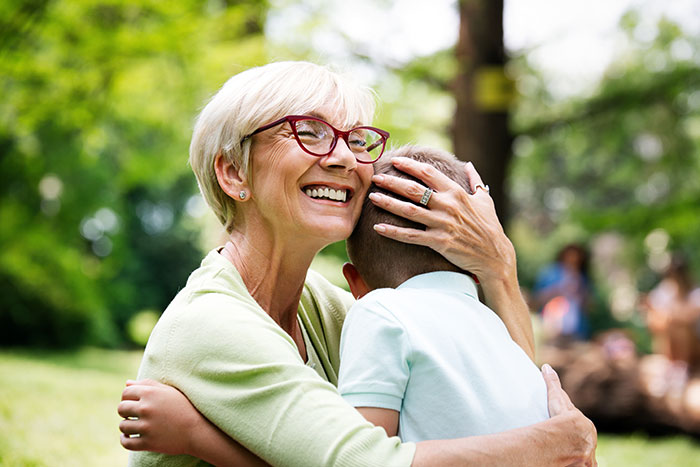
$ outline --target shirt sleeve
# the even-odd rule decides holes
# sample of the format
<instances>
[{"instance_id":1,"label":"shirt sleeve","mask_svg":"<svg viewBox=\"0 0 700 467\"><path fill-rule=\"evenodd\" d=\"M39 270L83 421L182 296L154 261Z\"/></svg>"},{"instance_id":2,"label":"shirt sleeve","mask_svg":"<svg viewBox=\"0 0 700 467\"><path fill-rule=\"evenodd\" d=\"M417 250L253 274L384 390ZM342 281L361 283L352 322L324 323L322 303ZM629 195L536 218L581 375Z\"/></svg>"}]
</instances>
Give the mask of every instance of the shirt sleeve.
<instances>
[{"instance_id":1,"label":"shirt sleeve","mask_svg":"<svg viewBox=\"0 0 700 467\"><path fill-rule=\"evenodd\" d=\"M383 305L381 300L375 297L384 295L379 290L377 294L368 296L360 300L352 307L344 324L341 339L341 360L338 389L342 396L354 407L373 407L390 409L400 411L410 372L409 364L410 344L404 328L392 313Z\"/></svg>"},{"instance_id":2,"label":"shirt sleeve","mask_svg":"<svg viewBox=\"0 0 700 467\"><path fill-rule=\"evenodd\" d=\"M153 343L159 350L148 351L145 357L162 361L147 363L163 370L160 379L179 388L206 417L230 436L272 465L303 466L321 465L356 466L410 465L415 449L413 444L402 444L398 438L388 438L382 429L374 427L340 397L336 389L303 363L291 338L265 313L248 304L220 298L222 294L208 294L210 298L202 298L164 326L157 334L160 338Z\"/></svg>"}]
</instances>

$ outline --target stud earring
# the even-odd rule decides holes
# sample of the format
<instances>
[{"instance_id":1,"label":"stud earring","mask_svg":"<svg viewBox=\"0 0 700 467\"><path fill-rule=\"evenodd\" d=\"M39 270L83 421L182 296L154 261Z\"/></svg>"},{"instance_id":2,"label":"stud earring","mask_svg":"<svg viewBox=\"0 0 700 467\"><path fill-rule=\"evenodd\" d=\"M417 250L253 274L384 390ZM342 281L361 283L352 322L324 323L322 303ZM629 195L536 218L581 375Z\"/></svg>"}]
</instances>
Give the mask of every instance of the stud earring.
<instances>
[{"instance_id":1,"label":"stud earring","mask_svg":"<svg viewBox=\"0 0 700 467\"><path fill-rule=\"evenodd\" d=\"M244 191L240 191L239 196L239 197L241 200L245 200L247 196L247 192L243 190Z\"/></svg>"}]
</instances>

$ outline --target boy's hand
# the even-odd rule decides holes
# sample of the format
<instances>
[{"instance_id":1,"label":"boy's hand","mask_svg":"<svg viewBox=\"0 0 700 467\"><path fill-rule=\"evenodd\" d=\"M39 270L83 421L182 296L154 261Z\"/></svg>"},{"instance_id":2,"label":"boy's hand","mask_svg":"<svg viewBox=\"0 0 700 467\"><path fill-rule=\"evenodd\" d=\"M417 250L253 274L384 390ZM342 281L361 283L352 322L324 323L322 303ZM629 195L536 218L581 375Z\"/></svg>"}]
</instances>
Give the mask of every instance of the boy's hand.
<instances>
[{"instance_id":1,"label":"boy's hand","mask_svg":"<svg viewBox=\"0 0 700 467\"><path fill-rule=\"evenodd\" d=\"M192 433L198 425L206 420L191 404L184 394L172 387L152 380L148 379L139 381L127 381L127 385L122 394L122 400L118 407L118 412L124 419L119 426L122 433L120 441L123 447L130 450L139 451L145 450L159 452L172 455L191 454L189 447Z\"/></svg>"}]
</instances>

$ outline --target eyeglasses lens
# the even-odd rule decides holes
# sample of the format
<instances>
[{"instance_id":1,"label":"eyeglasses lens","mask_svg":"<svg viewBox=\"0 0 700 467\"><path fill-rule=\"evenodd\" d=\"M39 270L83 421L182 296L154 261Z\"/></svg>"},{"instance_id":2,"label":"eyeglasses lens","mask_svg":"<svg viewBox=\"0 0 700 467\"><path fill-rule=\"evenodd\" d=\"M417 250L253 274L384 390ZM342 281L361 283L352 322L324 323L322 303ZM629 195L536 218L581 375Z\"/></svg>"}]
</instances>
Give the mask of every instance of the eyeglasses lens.
<instances>
[{"instance_id":1,"label":"eyeglasses lens","mask_svg":"<svg viewBox=\"0 0 700 467\"><path fill-rule=\"evenodd\" d=\"M334 137L333 129L328 125L322 122L315 120L299 120L295 122L297 135L303 146L312 153L322 155L328 153L333 143Z\"/></svg>"},{"instance_id":2,"label":"eyeglasses lens","mask_svg":"<svg viewBox=\"0 0 700 467\"><path fill-rule=\"evenodd\" d=\"M383 136L373 130L366 128L359 128L350 132L348 139L349 145L352 151L354 152L357 159L368 162L372 162L376 160L381 156L384 143Z\"/></svg>"},{"instance_id":3,"label":"eyeglasses lens","mask_svg":"<svg viewBox=\"0 0 700 467\"><path fill-rule=\"evenodd\" d=\"M295 122L298 139L307 151L320 156L328 154L332 146L334 138L334 129L325 123L317 120L299 120ZM369 162L373 162L381 156L384 143L383 137L375 131L368 128L357 128L350 132L348 136L348 145L355 155L358 160Z\"/></svg>"}]
</instances>

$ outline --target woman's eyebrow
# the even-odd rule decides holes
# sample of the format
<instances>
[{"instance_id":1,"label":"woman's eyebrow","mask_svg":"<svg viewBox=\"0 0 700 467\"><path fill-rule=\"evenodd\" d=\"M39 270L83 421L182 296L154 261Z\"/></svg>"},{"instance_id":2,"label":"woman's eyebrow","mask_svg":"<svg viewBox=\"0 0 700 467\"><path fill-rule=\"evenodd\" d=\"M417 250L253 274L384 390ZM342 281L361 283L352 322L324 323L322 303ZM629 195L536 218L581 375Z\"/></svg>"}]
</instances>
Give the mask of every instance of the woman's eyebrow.
<instances>
[{"instance_id":1,"label":"woman's eyebrow","mask_svg":"<svg viewBox=\"0 0 700 467\"><path fill-rule=\"evenodd\" d=\"M316 111L311 111L304 114L305 115L321 119L325 121L330 123L328 117ZM356 121L350 125L349 124L350 128L354 128L362 125L360 121Z\"/></svg>"}]
</instances>

